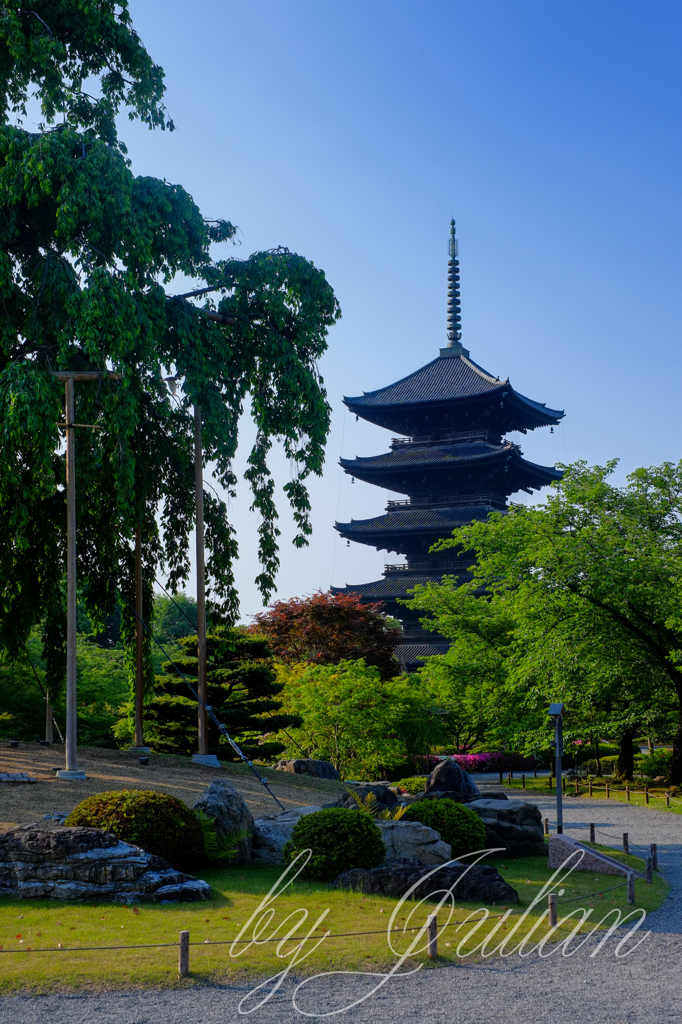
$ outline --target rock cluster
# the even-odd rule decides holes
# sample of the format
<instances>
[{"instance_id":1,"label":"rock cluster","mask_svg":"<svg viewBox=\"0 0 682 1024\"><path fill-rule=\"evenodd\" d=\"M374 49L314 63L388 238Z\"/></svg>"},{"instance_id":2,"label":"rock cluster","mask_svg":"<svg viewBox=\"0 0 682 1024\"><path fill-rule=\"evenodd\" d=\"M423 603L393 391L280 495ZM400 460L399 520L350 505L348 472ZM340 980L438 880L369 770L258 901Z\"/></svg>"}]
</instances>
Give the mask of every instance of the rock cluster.
<instances>
[{"instance_id":1,"label":"rock cluster","mask_svg":"<svg viewBox=\"0 0 682 1024\"><path fill-rule=\"evenodd\" d=\"M340 781L340 775L336 768L328 762L324 760L308 759L287 759L278 761L275 767L276 769L299 774L307 775L312 777Z\"/></svg>"},{"instance_id":2,"label":"rock cluster","mask_svg":"<svg viewBox=\"0 0 682 1024\"><path fill-rule=\"evenodd\" d=\"M249 863L252 858L252 839L255 827L253 817L241 795L235 787L222 778L215 778L203 792L194 805L195 810L200 809L215 820L216 832L225 837L238 832L244 837L239 840L239 856L233 863Z\"/></svg>"},{"instance_id":3,"label":"rock cluster","mask_svg":"<svg viewBox=\"0 0 682 1024\"><path fill-rule=\"evenodd\" d=\"M452 858L452 850L450 845L443 841L437 831L418 822L398 820L399 821L378 820L374 822L380 829L386 848L385 861L402 860L413 864L432 865L445 863Z\"/></svg>"},{"instance_id":4,"label":"rock cluster","mask_svg":"<svg viewBox=\"0 0 682 1024\"><path fill-rule=\"evenodd\" d=\"M504 880L495 868L484 865L476 865L468 869L464 864L456 862L435 872L423 885L416 888L414 899L432 898L437 901L441 898L442 893L431 898L428 894L453 887L456 901L477 901L490 904L501 903L505 904L519 902L518 892ZM399 899L420 879L425 877L433 869L408 863L392 863L372 869L354 869L344 872L334 880L334 887Z\"/></svg>"},{"instance_id":5,"label":"rock cluster","mask_svg":"<svg viewBox=\"0 0 682 1024\"><path fill-rule=\"evenodd\" d=\"M0 835L0 894L34 899L47 897L62 900L104 900L123 903L196 901L210 898L209 884L176 870L163 858L150 854L136 846L124 843L103 830L87 827L66 827L56 823L42 823L16 826Z\"/></svg>"},{"instance_id":6,"label":"rock cluster","mask_svg":"<svg viewBox=\"0 0 682 1024\"><path fill-rule=\"evenodd\" d=\"M491 847L502 847L508 855L522 856L546 854L540 811L535 804L517 800L475 799L467 805L481 818L486 830L486 846Z\"/></svg>"},{"instance_id":7,"label":"rock cluster","mask_svg":"<svg viewBox=\"0 0 682 1024\"><path fill-rule=\"evenodd\" d=\"M480 792L468 773L461 768L454 760L448 759L439 763L426 780L424 794L419 794L417 799L425 799L448 798L460 803L467 803L480 797Z\"/></svg>"},{"instance_id":8,"label":"rock cluster","mask_svg":"<svg viewBox=\"0 0 682 1024\"><path fill-rule=\"evenodd\" d=\"M252 858L255 863L283 864L283 850L286 843L291 838L291 833L295 825L302 816L320 810L321 806L311 805L292 808L278 815L260 817L255 820L253 837Z\"/></svg>"}]
</instances>

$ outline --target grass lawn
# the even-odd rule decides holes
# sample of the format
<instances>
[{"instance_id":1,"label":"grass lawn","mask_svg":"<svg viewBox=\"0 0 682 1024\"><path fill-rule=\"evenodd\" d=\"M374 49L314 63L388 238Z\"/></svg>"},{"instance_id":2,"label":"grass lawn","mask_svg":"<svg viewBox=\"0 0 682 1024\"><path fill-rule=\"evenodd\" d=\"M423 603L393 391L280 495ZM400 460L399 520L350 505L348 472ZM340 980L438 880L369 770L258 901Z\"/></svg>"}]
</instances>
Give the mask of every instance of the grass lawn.
<instances>
[{"instance_id":1,"label":"grass lawn","mask_svg":"<svg viewBox=\"0 0 682 1024\"><path fill-rule=\"evenodd\" d=\"M504 787L526 791L541 792L546 795L550 795L555 792L555 784L553 779L551 790L548 784L548 777L540 778L526 776L524 788L520 777L516 777L509 781L505 775ZM665 789L653 789L649 788L649 806L655 809L678 814L682 813L682 800L678 797L670 797L670 806L666 808L665 797ZM579 796L576 796L573 781L567 779L565 797L575 799L582 797L587 797L591 799L606 799L605 781L601 780L597 783L593 783L592 795L590 798L586 783L579 783ZM644 792L630 792L628 801L625 787L618 783L614 789L614 784L609 781L609 798L621 802L629 802L638 806L646 806L646 800Z\"/></svg>"},{"instance_id":2,"label":"grass lawn","mask_svg":"<svg viewBox=\"0 0 682 1024\"><path fill-rule=\"evenodd\" d=\"M277 958L277 941L237 947L241 955L231 955L230 945L215 945L235 938L282 872L278 867L248 866L202 873L212 886L213 900L198 904L141 905L134 907L106 904L60 904L46 900L0 899L0 993L100 990L118 988L188 986L199 982L216 983L277 974L291 963L285 952L294 948L296 940L285 942ZM262 915L255 917L246 935L267 938L278 927L277 939L298 922L297 936L304 937L317 923L316 936L330 928L331 934L294 971L297 975L332 970L384 970L394 965L399 957L388 948L387 928L396 901L382 897L335 891L322 884L297 880L272 906L272 920L256 926ZM456 904L450 925L439 936L439 960L428 962L422 950L405 963L404 970L421 962L434 966L457 960L457 945L465 940L459 954L471 949L497 926L495 944L512 931L518 912L527 908L551 876L545 858L495 858L488 859L520 894L520 904L487 907L491 917L468 942L466 938L474 922L456 927L482 904ZM565 900L577 895L585 898L559 908L559 916L591 907L595 924L614 906L628 913L625 886L589 899L590 894L620 882L618 877L574 871L563 885ZM422 925L434 904L405 903L393 923L392 942L399 954L407 949L414 933L402 929ZM653 884L636 881L636 906L653 911L666 896L667 884L655 872ZM177 976L178 932L190 930L190 976L180 981ZM87 951L75 947L124 945L172 942L169 948ZM546 896L514 935L520 939L546 914ZM597 847L642 871L643 861L613 852L612 848ZM333 938L343 932L379 932L370 935ZM566 936L578 919L557 932L557 940ZM447 922L447 905L439 912L439 928ZM63 951L41 953L37 951L62 943ZM539 923L536 940L547 934L546 922ZM499 921L508 909L515 916ZM304 951L315 945L311 938ZM585 930L595 926L588 920Z\"/></svg>"}]
</instances>

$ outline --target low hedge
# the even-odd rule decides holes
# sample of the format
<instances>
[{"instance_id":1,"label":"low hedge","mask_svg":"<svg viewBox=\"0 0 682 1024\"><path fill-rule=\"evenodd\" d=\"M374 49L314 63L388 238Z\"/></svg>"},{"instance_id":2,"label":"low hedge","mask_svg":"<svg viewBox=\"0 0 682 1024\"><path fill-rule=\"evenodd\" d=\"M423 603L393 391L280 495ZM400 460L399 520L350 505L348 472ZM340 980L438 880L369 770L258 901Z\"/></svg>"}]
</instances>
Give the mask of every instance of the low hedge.
<instances>
[{"instance_id":1,"label":"low hedge","mask_svg":"<svg viewBox=\"0 0 682 1024\"><path fill-rule=\"evenodd\" d=\"M416 795L424 792L427 776L412 776L406 778L400 779L395 782L395 785L403 791L411 795Z\"/></svg>"},{"instance_id":2,"label":"low hedge","mask_svg":"<svg viewBox=\"0 0 682 1024\"><path fill-rule=\"evenodd\" d=\"M204 843L201 825L196 815L183 801L171 795L148 790L116 790L102 793L89 797L76 806L64 822L68 826L88 826L102 829L115 835L122 841L136 845L167 860L178 870L192 870L205 860Z\"/></svg>"},{"instance_id":3,"label":"low hedge","mask_svg":"<svg viewBox=\"0 0 682 1024\"><path fill-rule=\"evenodd\" d=\"M331 881L344 871L354 868L375 868L385 859L386 849L380 830L374 823L370 815L346 808L331 808L321 810L301 817L294 827L283 852L285 863L291 863L302 850L311 849L312 855L301 877L324 881Z\"/></svg>"},{"instance_id":4,"label":"low hedge","mask_svg":"<svg viewBox=\"0 0 682 1024\"><path fill-rule=\"evenodd\" d=\"M453 858L485 848L485 827L476 813L463 805L447 798L418 801L411 805L403 816L403 820L417 821L439 832L442 840L451 845Z\"/></svg>"}]
</instances>

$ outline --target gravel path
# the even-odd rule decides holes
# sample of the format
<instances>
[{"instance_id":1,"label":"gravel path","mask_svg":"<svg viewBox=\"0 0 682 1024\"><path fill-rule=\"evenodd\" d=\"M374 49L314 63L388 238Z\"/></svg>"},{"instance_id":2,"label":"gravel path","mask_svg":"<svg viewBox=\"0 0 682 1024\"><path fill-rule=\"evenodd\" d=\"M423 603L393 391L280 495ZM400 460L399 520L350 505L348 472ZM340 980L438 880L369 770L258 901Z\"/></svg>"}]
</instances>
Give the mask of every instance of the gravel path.
<instances>
[{"instance_id":1,"label":"gravel path","mask_svg":"<svg viewBox=\"0 0 682 1024\"><path fill-rule=\"evenodd\" d=\"M613 956L618 936L592 960L589 947L567 960L558 954L546 960L492 957L488 962L424 970L406 978L392 978L387 985L358 1006L331 1018L358 1024L391 1024L394 1020L424 1024L590 1024L678 1024L682 1017L682 816L610 801L566 798L564 814L565 824L588 826L590 821L617 836L628 830L634 853L641 852L634 844L658 843L659 866L671 885L671 895L660 909L648 916L646 925L653 933L632 955L620 960ZM237 1006L252 986L244 985L157 992L123 993L66 997L7 998L0 1000L0 1024L92 1024L230 1024L244 1019ZM377 984L371 979L336 977L316 980L299 993L299 1013L292 1005L293 982L247 1018L258 1024L296 1024L348 1005ZM534 798L543 814L553 819L554 805L550 798ZM598 841L617 846L619 841L598 833ZM587 833L566 829L572 836L587 838Z\"/></svg>"}]
</instances>

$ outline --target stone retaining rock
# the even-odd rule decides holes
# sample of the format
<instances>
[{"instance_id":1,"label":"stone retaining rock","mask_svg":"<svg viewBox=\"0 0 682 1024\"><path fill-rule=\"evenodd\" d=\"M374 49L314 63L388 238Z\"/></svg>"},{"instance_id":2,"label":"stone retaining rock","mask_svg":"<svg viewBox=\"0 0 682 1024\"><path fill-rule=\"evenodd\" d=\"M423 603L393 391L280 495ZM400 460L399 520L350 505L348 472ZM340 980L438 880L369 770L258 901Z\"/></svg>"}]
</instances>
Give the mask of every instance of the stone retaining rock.
<instances>
[{"instance_id":1,"label":"stone retaining rock","mask_svg":"<svg viewBox=\"0 0 682 1024\"><path fill-rule=\"evenodd\" d=\"M388 821L375 819L375 823L381 831L386 848L385 861L402 860L423 865L434 865L448 862L452 857L452 850L450 845L443 841L437 831L418 822L406 821Z\"/></svg>"},{"instance_id":2,"label":"stone retaining rock","mask_svg":"<svg viewBox=\"0 0 682 1024\"><path fill-rule=\"evenodd\" d=\"M15 826L0 835L0 894L32 899L47 898L62 900L105 900L116 903L197 901L210 898L210 886L206 882L175 870L167 861L136 846L122 842L115 836L100 829L85 827L68 827L55 823L41 823Z\"/></svg>"},{"instance_id":3,"label":"stone retaining rock","mask_svg":"<svg viewBox=\"0 0 682 1024\"><path fill-rule=\"evenodd\" d=\"M215 820L216 831L224 837L236 832L245 834L239 843L239 857L230 863L249 863L252 858L252 839L255 826L253 817L240 793L233 785L221 778L214 778L193 805L194 809L200 809Z\"/></svg>"},{"instance_id":4,"label":"stone retaining rock","mask_svg":"<svg viewBox=\"0 0 682 1024\"><path fill-rule=\"evenodd\" d=\"M276 816L264 816L256 819L254 825L252 856L253 861L257 863L284 864L283 851L286 842L291 838L291 833L295 825L302 816L321 810L321 806L309 805L290 809Z\"/></svg>"},{"instance_id":5,"label":"stone retaining rock","mask_svg":"<svg viewBox=\"0 0 682 1024\"><path fill-rule=\"evenodd\" d=\"M340 781L340 774L330 763L324 760L308 759L286 759L278 761L275 767L276 769L299 774L307 775L312 777Z\"/></svg>"},{"instance_id":6,"label":"stone retaining rock","mask_svg":"<svg viewBox=\"0 0 682 1024\"><path fill-rule=\"evenodd\" d=\"M495 868L485 865L476 865L467 870L464 864L456 862L439 870L417 889L413 898L418 899L429 898L426 894L453 887L456 901L476 901L489 904L506 904L519 902L518 892L506 882ZM394 863L371 869L354 869L341 873L332 884L334 888L353 890L368 894L378 894L399 900L412 885L430 872L432 868L420 867L407 863ZM442 893L432 898L437 902L441 897Z\"/></svg>"},{"instance_id":7,"label":"stone retaining rock","mask_svg":"<svg viewBox=\"0 0 682 1024\"><path fill-rule=\"evenodd\" d=\"M466 803L480 796L480 791L467 772L462 769L455 760L447 759L439 763L426 780L424 794L419 794L417 799L449 798L458 803Z\"/></svg>"},{"instance_id":8,"label":"stone retaining rock","mask_svg":"<svg viewBox=\"0 0 682 1024\"><path fill-rule=\"evenodd\" d=\"M503 847L507 855L520 856L546 854L541 815L537 806L528 802L513 800L476 799L467 805L471 810L478 814L486 828L486 846L491 847Z\"/></svg>"}]
</instances>

